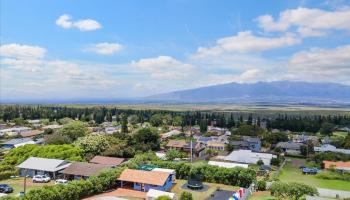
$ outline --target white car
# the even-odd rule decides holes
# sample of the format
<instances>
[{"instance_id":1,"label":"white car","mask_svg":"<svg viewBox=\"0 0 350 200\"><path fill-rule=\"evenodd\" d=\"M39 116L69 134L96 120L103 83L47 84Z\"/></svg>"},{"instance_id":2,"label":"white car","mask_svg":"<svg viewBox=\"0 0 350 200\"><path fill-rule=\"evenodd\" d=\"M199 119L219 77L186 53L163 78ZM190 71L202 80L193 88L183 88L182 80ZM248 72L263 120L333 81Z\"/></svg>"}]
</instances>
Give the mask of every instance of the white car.
<instances>
[{"instance_id":1,"label":"white car","mask_svg":"<svg viewBox=\"0 0 350 200\"><path fill-rule=\"evenodd\" d=\"M57 179L55 182L55 184L63 184L64 185L68 183L68 180L62 179Z\"/></svg>"},{"instance_id":2,"label":"white car","mask_svg":"<svg viewBox=\"0 0 350 200\"><path fill-rule=\"evenodd\" d=\"M36 182L41 183L45 183L50 182L51 178L49 176L45 175L35 175L33 178L33 183L38 183Z\"/></svg>"}]
</instances>

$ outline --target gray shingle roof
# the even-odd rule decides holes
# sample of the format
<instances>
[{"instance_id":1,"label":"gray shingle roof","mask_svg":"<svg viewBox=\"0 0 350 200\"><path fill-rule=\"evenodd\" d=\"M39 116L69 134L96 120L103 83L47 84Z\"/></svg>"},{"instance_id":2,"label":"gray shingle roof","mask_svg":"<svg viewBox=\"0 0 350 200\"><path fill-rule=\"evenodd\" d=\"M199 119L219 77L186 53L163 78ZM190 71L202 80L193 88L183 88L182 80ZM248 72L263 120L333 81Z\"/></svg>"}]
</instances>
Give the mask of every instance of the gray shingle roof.
<instances>
[{"instance_id":1,"label":"gray shingle roof","mask_svg":"<svg viewBox=\"0 0 350 200\"><path fill-rule=\"evenodd\" d=\"M64 160L54 159L42 158L34 157L30 157L19 165L18 164L17 168L28 169L39 170L51 172L55 172L66 168L67 167L72 163L69 162Z\"/></svg>"}]
</instances>

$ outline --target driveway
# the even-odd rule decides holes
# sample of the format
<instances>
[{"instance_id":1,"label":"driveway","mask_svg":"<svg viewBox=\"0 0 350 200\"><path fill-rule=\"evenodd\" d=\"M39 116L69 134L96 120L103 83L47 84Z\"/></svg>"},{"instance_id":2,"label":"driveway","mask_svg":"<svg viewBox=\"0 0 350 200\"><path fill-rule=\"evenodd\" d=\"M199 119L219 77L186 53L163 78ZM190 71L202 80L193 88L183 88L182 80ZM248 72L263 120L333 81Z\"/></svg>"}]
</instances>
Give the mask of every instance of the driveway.
<instances>
[{"instance_id":1,"label":"driveway","mask_svg":"<svg viewBox=\"0 0 350 200\"><path fill-rule=\"evenodd\" d=\"M325 189L321 188L317 188L320 197L325 197L336 198L337 194L339 197L340 198L350 198L350 192L346 191L337 190Z\"/></svg>"}]
</instances>

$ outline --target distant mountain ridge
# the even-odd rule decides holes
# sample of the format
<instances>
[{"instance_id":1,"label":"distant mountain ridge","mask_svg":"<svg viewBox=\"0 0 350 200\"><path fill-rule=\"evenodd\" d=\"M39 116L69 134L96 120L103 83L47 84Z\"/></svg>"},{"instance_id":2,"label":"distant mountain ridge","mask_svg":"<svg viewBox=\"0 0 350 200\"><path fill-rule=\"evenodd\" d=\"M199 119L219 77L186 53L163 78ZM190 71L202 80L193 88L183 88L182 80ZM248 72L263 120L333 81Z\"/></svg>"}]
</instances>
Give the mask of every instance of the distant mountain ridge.
<instances>
[{"instance_id":1,"label":"distant mountain ridge","mask_svg":"<svg viewBox=\"0 0 350 200\"><path fill-rule=\"evenodd\" d=\"M223 84L204 87L161 94L151 96L144 98L150 101L179 102L189 103L198 102L233 102L237 103L242 102L281 102L285 101L298 103L299 102L306 103L342 102L350 102L350 86L333 83L315 83L291 81L276 81L274 82L260 82L248 84L232 83Z\"/></svg>"}]
</instances>

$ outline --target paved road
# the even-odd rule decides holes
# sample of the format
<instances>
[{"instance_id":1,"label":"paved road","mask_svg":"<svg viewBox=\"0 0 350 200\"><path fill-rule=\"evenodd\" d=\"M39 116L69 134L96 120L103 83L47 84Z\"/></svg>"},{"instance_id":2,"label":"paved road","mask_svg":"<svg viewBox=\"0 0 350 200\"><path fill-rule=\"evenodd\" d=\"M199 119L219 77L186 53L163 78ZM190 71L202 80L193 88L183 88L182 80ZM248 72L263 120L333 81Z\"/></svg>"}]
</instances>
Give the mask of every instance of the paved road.
<instances>
[{"instance_id":1,"label":"paved road","mask_svg":"<svg viewBox=\"0 0 350 200\"><path fill-rule=\"evenodd\" d=\"M337 190L325 189L321 188L317 188L320 197L326 197L335 198L338 194L340 198L350 198L350 192L346 191Z\"/></svg>"}]
</instances>

